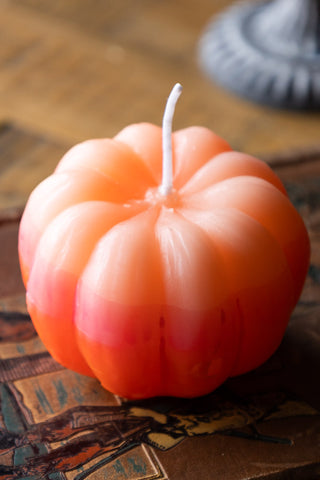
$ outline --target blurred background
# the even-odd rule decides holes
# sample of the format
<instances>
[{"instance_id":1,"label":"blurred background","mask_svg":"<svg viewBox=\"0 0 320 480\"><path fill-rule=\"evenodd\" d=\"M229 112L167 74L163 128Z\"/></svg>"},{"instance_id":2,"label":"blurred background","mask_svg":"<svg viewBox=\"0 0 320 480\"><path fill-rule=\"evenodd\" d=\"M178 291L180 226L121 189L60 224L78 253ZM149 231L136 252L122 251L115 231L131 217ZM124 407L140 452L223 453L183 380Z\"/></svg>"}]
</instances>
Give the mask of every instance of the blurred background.
<instances>
[{"instance_id":1,"label":"blurred background","mask_svg":"<svg viewBox=\"0 0 320 480\"><path fill-rule=\"evenodd\" d=\"M208 78L199 67L198 54L199 41L209 21L235 2L223 0L56 0L0 0L0 208L5 209L22 206L35 185L51 172L65 150L76 142L95 137L111 137L128 124L144 121L161 124L166 99L174 83L181 82L184 90L177 106L174 122L174 130L197 124L208 127L226 139L233 148L262 157L280 153L313 149L320 145L320 117L318 113L299 113L273 109L247 102L219 87Z\"/></svg>"}]
</instances>

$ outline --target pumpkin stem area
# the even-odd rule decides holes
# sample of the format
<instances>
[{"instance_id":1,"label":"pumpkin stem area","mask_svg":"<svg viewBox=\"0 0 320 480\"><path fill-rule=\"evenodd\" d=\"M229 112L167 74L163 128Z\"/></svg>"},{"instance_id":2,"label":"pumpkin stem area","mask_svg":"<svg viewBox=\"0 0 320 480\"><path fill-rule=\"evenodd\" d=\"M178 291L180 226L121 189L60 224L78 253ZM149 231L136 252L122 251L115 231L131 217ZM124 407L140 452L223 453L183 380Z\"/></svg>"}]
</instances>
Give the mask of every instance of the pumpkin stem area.
<instances>
[{"instance_id":1,"label":"pumpkin stem area","mask_svg":"<svg viewBox=\"0 0 320 480\"><path fill-rule=\"evenodd\" d=\"M159 189L160 194L164 196L170 195L173 191L173 176L172 153L172 123L176 104L179 97L182 91L182 86L178 82L173 88L168 98L165 109L163 117L162 128L162 149L163 153L162 162L162 183Z\"/></svg>"}]
</instances>

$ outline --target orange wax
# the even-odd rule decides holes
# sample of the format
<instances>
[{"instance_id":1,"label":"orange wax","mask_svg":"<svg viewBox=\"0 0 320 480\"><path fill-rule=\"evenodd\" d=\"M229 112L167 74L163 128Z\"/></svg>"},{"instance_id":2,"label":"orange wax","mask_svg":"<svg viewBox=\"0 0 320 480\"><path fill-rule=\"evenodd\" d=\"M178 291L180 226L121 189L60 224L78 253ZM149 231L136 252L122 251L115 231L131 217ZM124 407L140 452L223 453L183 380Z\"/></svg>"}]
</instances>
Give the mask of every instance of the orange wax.
<instances>
[{"instance_id":1,"label":"orange wax","mask_svg":"<svg viewBox=\"0 0 320 480\"><path fill-rule=\"evenodd\" d=\"M19 235L19 253L22 272L27 291L27 303L35 327L51 354L65 366L84 374L96 376L106 388L119 395L130 398L143 398L159 395L190 397L209 393L229 377L249 371L264 362L279 346L289 319L301 293L309 262L309 238L302 219L290 202L279 179L265 163L248 155L232 151L226 142L204 127L192 127L172 133L172 186L162 184L162 128L145 123L128 126L113 139L89 140L74 147L63 157L54 173L40 184L31 195L22 218Z\"/></svg>"}]
</instances>

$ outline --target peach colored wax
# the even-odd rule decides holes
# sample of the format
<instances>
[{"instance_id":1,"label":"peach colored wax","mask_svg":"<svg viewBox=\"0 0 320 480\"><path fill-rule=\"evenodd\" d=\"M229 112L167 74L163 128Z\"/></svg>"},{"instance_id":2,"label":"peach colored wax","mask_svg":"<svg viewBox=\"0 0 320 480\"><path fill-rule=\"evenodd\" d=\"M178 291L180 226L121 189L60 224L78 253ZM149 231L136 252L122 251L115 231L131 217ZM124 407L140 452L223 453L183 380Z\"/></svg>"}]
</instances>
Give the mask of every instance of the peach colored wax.
<instances>
[{"instance_id":1,"label":"peach colored wax","mask_svg":"<svg viewBox=\"0 0 320 480\"><path fill-rule=\"evenodd\" d=\"M40 184L31 194L21 222L19 237L19 253L22 272L27 291L27 304L36 329L52 356L65 366L81 373L97 377L105 388L126 398L144 398L159 395L191 397L208 393L232 376L246 372L262 364L279 346L291 314L301 293L309 262L309 239L302 219L289 200L281 181L264 162L245 154L232 151L226 142L204 127L191 127L168 134L171 151L164 168L162 147L163 131L159 126L143 123L126 127L113 139L90 140L75 146L63 157L54 173ZM163 180L163 168L168 172Z\"/></svg>"}]
</instances>

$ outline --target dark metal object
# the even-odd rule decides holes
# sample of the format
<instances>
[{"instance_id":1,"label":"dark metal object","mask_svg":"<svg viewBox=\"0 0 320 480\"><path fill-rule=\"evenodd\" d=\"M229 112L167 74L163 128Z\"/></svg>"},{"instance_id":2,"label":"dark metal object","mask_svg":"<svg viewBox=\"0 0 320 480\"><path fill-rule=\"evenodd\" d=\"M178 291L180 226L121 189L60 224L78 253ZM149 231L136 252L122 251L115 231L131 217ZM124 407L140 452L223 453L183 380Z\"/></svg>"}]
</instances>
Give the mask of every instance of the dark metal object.
<instances>
[{"instance_id":1,"label":"dark metal object","mask_svg":"<svg viewBox=\"0 0 320 480\"><path fill-rule=\"evenodd\" d=\"M209 24L200 41L199 55L201 67L220 84L238 94L256 102L276 107L295 109L319 109L320 105L320 0L276 0L256 3L241 3L236 5Z\"/></svg>"}]
</instances>

